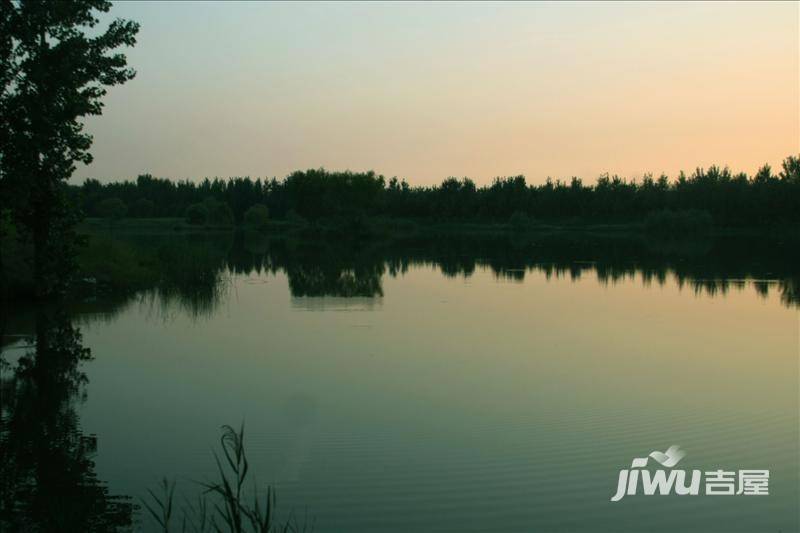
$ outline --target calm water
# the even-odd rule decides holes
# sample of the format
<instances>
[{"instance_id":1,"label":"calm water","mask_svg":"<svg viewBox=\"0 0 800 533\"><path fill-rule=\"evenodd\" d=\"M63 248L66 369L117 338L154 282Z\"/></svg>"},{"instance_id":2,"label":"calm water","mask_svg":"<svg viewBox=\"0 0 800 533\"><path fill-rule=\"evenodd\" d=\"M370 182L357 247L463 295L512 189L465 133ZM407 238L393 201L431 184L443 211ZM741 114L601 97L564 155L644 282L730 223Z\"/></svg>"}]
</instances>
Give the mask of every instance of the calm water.
<instances>
[{"instance_id":1,"label":"calm water","mask_svg":"<svg viewBox=\"0 0 800 533\"><path fill-rule=\"evenodd\" d=\"M218 272L220 283L211 296L179 299L162 290L110 305L84 303L69 315L95 359L79 365L86 378L54 416L73 416L73 431L89 442L87 475L108 495L142 496L165 475L178 480L178 492L196 494L195 481L215 475L211 449L217 447L221 424L244 424L251 469L260 482L277 485L279 508L315 517L318 532L416 531L671 532L798 532L798 403L799 313L779 278L739 276L684 279L680 260L655 271L641 267L641 258L615 270L591 262L594 256L561 257L557 264L482 257L417 260L418 251L350 263L329 256L287 263L265 250L257 263L229 262ZM613 503L619 469L628 468L632 459L678 444L688 453L678 468L707 470L770 469L769 496L630 496ZM153 525L140 510L134 514L138 529L149 531ZM22 315L6 329L8 334L27 333ZM24 339L6 345L12 364ZM516 248L516 257L536 254Z\"/></svg>"}]
</instances>

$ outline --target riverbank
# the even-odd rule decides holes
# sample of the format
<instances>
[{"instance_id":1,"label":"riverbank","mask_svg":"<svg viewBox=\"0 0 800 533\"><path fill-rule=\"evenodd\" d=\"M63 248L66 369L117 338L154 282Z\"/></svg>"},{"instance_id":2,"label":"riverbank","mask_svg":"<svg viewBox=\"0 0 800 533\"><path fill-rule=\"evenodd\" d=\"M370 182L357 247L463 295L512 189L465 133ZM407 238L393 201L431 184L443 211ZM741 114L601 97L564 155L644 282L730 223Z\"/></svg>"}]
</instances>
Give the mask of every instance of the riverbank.
<instances>
[{"instance_id":1,"label":"riverbank","mask_svg":"<svg viewBox=\"0 0 800 533\"><path fill-rule=\"evenodd\" d=\"M504 223L487 221L442 221L419 219L373 217L366 219L323 219L313 223L306 221L272 220L257 228L189 224L184 218L127 218L114 221L100 218L87 218L77 227L80 233L98 233L121 234L129 233L158 235L162 234L225 233L246 229L269 235L286 235L290 236L341 233L343 237L357 238L382 236L387 237L405 237L423 234L495 235L510 234L584 233L591 234L653 236L645 220L634 222L589 222L579 219L567 219L554 222L531 220ZM800 239L800 227L773 226L755 227L709 227L703 229L702 234L712 236L749 236L766 235ZM663 232L659 236L667 235L674 240L691 240L697 237L697 233Z\"/></svg>"}]
</instances>

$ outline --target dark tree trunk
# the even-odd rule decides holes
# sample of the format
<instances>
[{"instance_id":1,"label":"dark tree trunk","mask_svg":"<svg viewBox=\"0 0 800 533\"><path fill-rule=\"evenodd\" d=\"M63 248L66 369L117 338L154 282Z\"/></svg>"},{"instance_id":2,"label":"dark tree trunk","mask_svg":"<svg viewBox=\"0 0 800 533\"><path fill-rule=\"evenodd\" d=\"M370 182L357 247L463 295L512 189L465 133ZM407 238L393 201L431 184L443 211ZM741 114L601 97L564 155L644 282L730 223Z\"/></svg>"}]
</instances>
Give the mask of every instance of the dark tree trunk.
<instances>
[{"instance_id":1,"label":"dark tree trunk","mask_svg":"<svg viewBox=\"0 0 800 533\"><path fill-rule=\"evenodd\" d=\"M34 201L32 213L33 253L33 277L35 296L40 299L48 296L51 288L48 278L48 263L55 258L48 257L49 231L50 226L53 222L51 218L51 205L52 199L48 193L47 183L41 183L39 187L38 196Z\"/></svg>"}]
</instances>

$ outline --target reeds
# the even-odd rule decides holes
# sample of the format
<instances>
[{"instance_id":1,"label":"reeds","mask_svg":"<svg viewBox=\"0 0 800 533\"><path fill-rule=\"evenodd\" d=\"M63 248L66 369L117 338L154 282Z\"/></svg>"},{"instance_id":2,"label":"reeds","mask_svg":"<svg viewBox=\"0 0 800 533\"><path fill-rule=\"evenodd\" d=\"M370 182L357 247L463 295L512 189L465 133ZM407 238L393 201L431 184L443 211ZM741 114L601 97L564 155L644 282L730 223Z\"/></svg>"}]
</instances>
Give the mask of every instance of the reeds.
<instances>
[{"instance_id":1,"label":"reeds","mask_svg":"<svg viewBox=\"0 0 800 533\"><path fill-rule=\"evenodd\" d=\"M151 502L142 499L142 504L164 533L177 531L199 533L209 532L224 533L295 533L313 531L313 521L310 525L306 517L302 524L291 514L284 520L278 519L276 513L276 491L268 485L263 499L254 482L252 496L248 496L245 485L249 471L249 466L244 447L244 425L237 431L232 426L224 425L220 441L222 456L214 452L218 473L217 481L200 483L204 490L195 505L185 499L179 529L172 527L175 482L170 483L166 478L162 480L159 493L148 489Z\"/></svg>"}]
</instances>

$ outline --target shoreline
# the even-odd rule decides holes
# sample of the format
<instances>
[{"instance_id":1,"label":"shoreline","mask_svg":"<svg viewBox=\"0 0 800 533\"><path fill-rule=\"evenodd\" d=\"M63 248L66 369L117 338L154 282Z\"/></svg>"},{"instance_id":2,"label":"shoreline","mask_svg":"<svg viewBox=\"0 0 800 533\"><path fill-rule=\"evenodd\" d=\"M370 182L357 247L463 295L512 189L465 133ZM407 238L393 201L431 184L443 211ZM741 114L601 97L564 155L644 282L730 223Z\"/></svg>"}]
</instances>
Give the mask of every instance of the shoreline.
<instances>
[{"instance_id":1,"label":"shoreline","mask_svg":"<svg viewBox=\"0 0 800 533\"><path fill-rule=\"evenodd\" d=\"M666 235L654 235L646 229L644 221L628 222L589 222L577 220L559 221L533 221L521 227L506 223L490 221L438 221L426 219L394 218L378 217L354 221L342 219L326 219L315 222L298 222L282 220L272 220L258 228L241 225L196 225L188 223L182 218L126 218L114 221L88 216L76 228L79 234L103 233L164 234L221 234L250 231L272 236L339 232L353 238L388 236L402 237L421 234L496 235L534 235L567 233L609 235L624 235L680 241L711 237L761 236L795 238L800 240L800 226L794 227L779 226L713 227L699 234L685 235L674 233Z\"/></svg>"}]
</instances>

